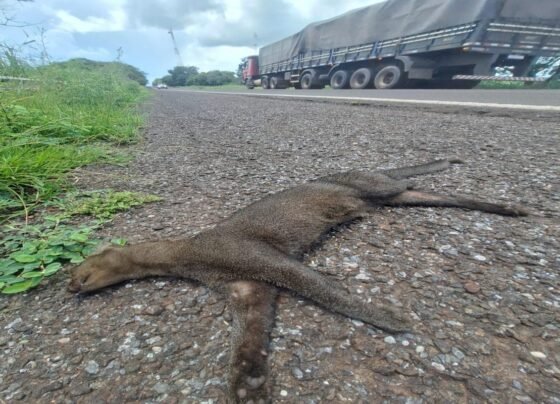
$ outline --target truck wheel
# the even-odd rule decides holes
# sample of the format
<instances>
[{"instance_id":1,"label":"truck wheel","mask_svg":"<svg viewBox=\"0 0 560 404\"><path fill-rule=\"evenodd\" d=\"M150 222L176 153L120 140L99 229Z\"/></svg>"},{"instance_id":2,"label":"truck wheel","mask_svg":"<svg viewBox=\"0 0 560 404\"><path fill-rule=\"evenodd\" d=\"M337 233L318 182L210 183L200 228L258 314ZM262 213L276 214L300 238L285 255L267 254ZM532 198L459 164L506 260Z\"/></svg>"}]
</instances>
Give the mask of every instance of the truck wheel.
<instances>
[{"instance_id":1,"label":"truck wheel","mask_svg":"<svg viewBox=\"0 0 560 404\"><path fill-rule=\"evenodd\" d=\"M270 88L271 89L277 89L278 87L278 78L276 77L271 77L269 82Z\"/></svg>"},{"instance_id":2,"label":"truck wheel","mask_svg":"<svg viewBox=\"0 0 560 404\"><path fill-rule=\"evenodd\" d=\"M403 86L404 82L406 81L405 74L402 70L398 65L391 64L380 68L376 74L374 80L374 87L377 89L390 89L397 88Z\"/></svg>"},{"instance_id":3,"label":"truck wheel","mask_svg":"<svg viewBox=\"0 0 560 404\"><path fill-rule=\"evenodd\" d=\"M306 72L300 79L300 83L301 89L306 89L304 90L311 89L313 86L313 77L311 73L312 72Z\"/></svg>"},{"instance_id":4,"label":"truck wheel","mask_svg":"<svg viewBox=\"0 0 560 404\"><path fill-rule=\"evenodd\" d=\"M349 77L349 73L345 70L337 70L331 77L330 81L330 85L332 89L343 89L348 88Z\"/></svg>"},{"instance_id":5,"label":"truck wheel","mask_svg":"<svg viewBox=\"0 0 560 404\"><path fill-rule=\"evenodd\" d=\"M269 78L265 76L261 78L261 87L264 89L269 89L270 87L270 85Z\"/></svg>"},{"instance_id":6,"label":"truck wheel","mask_svg":"<svg viewBox=\"0 0 560 404\"><path fill-rule=\"evenodd\" d=\"M349 84L352 89L364 89L370 86L373 74L371 69L367 68L360 68L353 73L350 79Z\"/></svg>"}]
</instances>

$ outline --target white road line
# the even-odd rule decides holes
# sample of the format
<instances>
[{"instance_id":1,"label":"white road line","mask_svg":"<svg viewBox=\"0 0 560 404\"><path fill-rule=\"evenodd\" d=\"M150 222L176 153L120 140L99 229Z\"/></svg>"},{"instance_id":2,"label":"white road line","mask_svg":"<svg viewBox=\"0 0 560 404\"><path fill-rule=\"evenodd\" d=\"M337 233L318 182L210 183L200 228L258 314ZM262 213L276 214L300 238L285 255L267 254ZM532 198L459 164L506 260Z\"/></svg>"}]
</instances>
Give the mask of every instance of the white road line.
<instances>
[{"instance_id":1,"label":"white road line","mask_svg":"<svg viewBox=\"0 0 560 404\"><path fill-rule=\"evenodd\" d=\"M344 100L347 101L376 102L406 104L436 105L447 106L478 107L501 109L527 110L542 111L556 111L560 112L560 106L553 106L547 105L541 106L535 105L513 104L484 103L474 102L450 101L428 100L402 99L381 98L369 97L356 97L312 95L288 94L254 93L244 93L216 91L192 90L174 90L178 91L211 94L253 96L274 97L310 99Z\"/></svg>"}]
</instances>

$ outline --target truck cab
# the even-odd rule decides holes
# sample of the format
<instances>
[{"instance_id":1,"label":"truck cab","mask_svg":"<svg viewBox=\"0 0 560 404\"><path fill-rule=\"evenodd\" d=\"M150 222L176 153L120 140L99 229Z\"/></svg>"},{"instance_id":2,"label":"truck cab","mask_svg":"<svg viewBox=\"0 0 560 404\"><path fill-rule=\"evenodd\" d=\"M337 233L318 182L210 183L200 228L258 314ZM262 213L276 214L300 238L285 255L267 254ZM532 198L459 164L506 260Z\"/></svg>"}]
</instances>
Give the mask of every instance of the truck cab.
<instances>
[{"instance_id":1,"label":"truck cab","mask_svg":"<svg viewBox=\"0 0 560 404\"><path fill-rule=\"evenodd\" d=\"M254 82L259 76L259 72L258 55L252 55L246 57L242 59L242 62L239 66L239 76L242 82L247 88L252 89L256 86Z\"/></svg>"}]
</instances>

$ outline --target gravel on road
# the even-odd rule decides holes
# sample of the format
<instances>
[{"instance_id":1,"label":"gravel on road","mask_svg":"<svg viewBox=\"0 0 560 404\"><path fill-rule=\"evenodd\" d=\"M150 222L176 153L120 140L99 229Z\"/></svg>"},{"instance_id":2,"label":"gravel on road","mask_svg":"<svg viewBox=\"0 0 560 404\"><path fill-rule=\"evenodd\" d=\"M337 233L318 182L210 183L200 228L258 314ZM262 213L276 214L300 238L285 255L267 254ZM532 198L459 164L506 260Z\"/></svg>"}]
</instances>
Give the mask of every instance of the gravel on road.
<instances>
[{"instance_id":1,"label":"gravel on road","mask_svg":"<svg viewBox=\"0 0 560 404\"><path fill-rule=\"evenodd\" d=\"M526 218L511 218L457 209L385 208L339 231L306 258L306 263L366 300L387 299L415 319L413 333L393 336L321 308L285 291L280 296L269 358L274 402L391 403L560 403L560 297L559 293L560 245L559 207L560 197L560 117L501 111L498 117L467 110L443 111L407 107L257 98L160 91L147 106L149 114L143 142L130 148L136 159L126 167L95 166L75 172L77 183L87 189L110 188L159 194L165 200L123 213L100 232L102 237L126 237L130 242L186 237L208 228L238 209L270 193L340 170L386 168L428 161L439 157L458 156L467 162L445 172L416 179L418 188L474 196L498 203L509 202L527 206L534 214ZM231 317L221 297L199 284L160 278L132 282L80 298L66 291L69 269L27 294L0 298L0 402L113 403L122 402L225 403Z\"/></svg>"}]
</instances>

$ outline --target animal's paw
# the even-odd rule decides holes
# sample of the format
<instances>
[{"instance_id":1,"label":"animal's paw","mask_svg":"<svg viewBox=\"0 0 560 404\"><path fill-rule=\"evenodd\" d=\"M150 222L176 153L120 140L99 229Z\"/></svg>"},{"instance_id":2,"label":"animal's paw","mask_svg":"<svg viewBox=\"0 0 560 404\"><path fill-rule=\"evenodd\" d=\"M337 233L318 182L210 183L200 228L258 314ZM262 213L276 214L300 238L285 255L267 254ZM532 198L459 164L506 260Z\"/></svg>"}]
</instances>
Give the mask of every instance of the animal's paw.
<instances>
[{"instance_id":1,"label":"animal's paw","mask_svg":"<svg viewBox=\"0 0 560 404\"><path fill-rule=\"evenodd\" d=\"M249 349L245 349L241 348L238 352L238 356L232 365L235 367L231 369L230 394L234 403L259 404L264 404L269 402L269 385L267 382L267 352L263 350Z\"/></svg>"},{"instance_id":2,"label":"animal's paw","mask_svg":"<svg viewBox=\"0 0 560 404\"><path fill-rule=\"evenodd\" d=\"M397 310L394 308L386 306L376 307L377 317L374 325L379 328L391 333L401 333L408 332L412 330L412 323L410 319L402 313L402 310Z\"/></svg>"},{"instance_id":3,"label":"animal's paw","mask_svg":"<svg viewBox=\"0 0 560 404\"><path fill-rule=\"evenodd\" d=\"M504 208L506 211L508 215L516 217L521 216L527 216L530 214L529 211L522 207L518 206L505 206Z\"/></svg>"},{"instance_id":4,"label":"animal's paw","mask_svg":"<svg viewBox=\"0 0 560 404\"><path fill-rule=\"evenodd\" d=\"M240 380L238 381L235 392L236 402L250 404L263 404L267 403L269 399L268 388L265 375L258 376L245 376Z\"/></svg>"}]
</instances>

